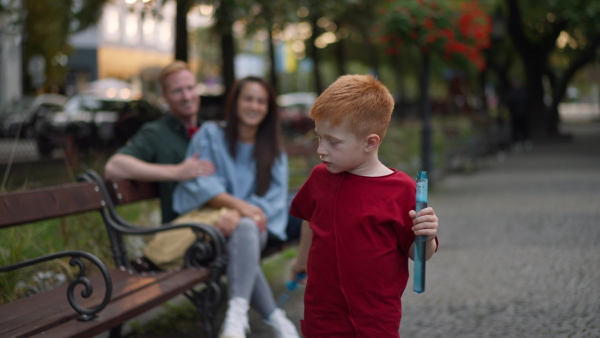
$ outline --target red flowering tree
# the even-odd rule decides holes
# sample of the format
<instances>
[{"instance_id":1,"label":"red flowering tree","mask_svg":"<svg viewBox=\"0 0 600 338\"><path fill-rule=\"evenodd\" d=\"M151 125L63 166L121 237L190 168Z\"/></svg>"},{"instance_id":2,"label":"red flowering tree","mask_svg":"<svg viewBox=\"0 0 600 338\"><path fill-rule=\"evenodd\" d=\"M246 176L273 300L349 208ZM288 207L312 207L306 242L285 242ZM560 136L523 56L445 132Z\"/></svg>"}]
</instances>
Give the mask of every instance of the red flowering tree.
<instances>
[{"instance_id":1,"label":"red flowering tree","mask_svg":"<svg viewBox=\"0 0 600 338\"><path fill-rule=\"evenodd\" d=\"M490 46L491 18L482 11L478 1L458 2L439 0L388 0L380 7L381 23L374 28L380 42L387 47L386 51L390 54L399 53L401 46L413 45L419 48L422 52L432 55L439 55L450 61L457 61L466 60L482 71L486 65L481 51Z\"/></svg>"},{"instance_id":2,"label":"red flowering tree","mask_svg":"<svg viewBox=\"0 0 600 338\"><path fill-rule=\"evenodd\" d=\"M379 9L381 16L380 25L375 27L375 34L386 47L389 54L394 54L399 52L402 46L409 45L415 46L422 52L420 84L420 108L422 115L422 159L421 170L432 171L432 137L430 104L428 90L429 90L430 56L440 56L449 61L457 61L466 60L480 70L485 69L485 62L481 52L490 45L491 19L480 9L478 1L463 2L444 0L386 0Z\"/></svg>"}]
</instances>

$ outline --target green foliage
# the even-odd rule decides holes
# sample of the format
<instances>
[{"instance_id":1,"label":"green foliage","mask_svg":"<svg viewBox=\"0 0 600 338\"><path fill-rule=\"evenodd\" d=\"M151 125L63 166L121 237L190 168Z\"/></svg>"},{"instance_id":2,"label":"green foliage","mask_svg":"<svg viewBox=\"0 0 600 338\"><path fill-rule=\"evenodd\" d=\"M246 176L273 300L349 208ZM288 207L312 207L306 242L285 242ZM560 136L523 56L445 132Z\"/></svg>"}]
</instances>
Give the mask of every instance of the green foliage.
<instances>
[{"instance_id":1,"label":"green foliage","mask_svg":"<svg viewBox=\"0 0 600 338\"><path fill-rule=\"evenodd\" d=\"M106 233L99 213L92 214L86 213L85 214L38 222L3 230L0 245L3 249L0 259L0 265L7 265L48 254L65 250L84 250L99 257L104 262L110 265L112 261ZM7 302L28 294L28 288L16 288L20 283L29 284L35 275L41 271L50 271L55 274L63 274L70 277L74 276L74 271L69 267L67 257L63 260L57 260L6 273L0 274L0 303Z\"/></svg>"},{"instance_id":2,"label":"green foliage","mask_svg":"<svg viewBox=\"0 0 600 338\"><path fill-rule=\"evenodd\" d=\"M581 0L565 1L553 0L549 1L539 0L504 0L507 22L506 26L512 43L522 60L531 107L534 134L558 135L560 118L557 106L564 98L568 85L582 68L598 59L598 49L600 45L600 6L597 1L587 1ZM549 105L544 101L547 94L552 99Z\"/></svg>"},{"instance_id":3,"label":"green foliage","mask_svg":"<svg viewBox=\"0 0 600 338\"><path fill-rule=\"evenodd\" d=\"M461 2L457 4L448 1L420 0L398 0L385 2L380 8L381 20L374 30L380 41L386 47L389 54L397 54L403 46L416 46L420 51L434 55L442 56L448 61L456 57L458 62L464 58L480 70L485 67L482 50L490 47L489 35L491 31L491 19L479 6L478 2Z\"/></svg>"},{"instance_id":4,"label":"green foliage","mask_svg":"<svg viewBox=\"0 0 600 338\"><path fill-rule=\"evenodd\" d=\"M96 256L109 267L114 265L106 230L102 218L98 212L90 212L72 216L38 222L6 229L3 229L0 238L0 266L12 264L51 253L67 250L83 250ZM55 275L62 274L68 277L72 277L79 271L69 266L67 257L65 258L5 273L0 273L0 304L8 302L27 295L31 292L35 277L42 273L50 272ZM118 211L126 220L148 224L147 217L149 210L158 208L156 201L147 201L118 207ZM88 274L92 274L97 272L94 266L90 264Z\"/></svg>"},{"instance_id":5,"label":"green foliage","mask_svg":"<svg viewBox=\"0 0 600 338\"><path fill-rule=\"evenodd\" d=\"M72 52L73 48L68 43L69 36L74 33L79 32L98 22L102 14L102 8L108 0L83 0L79 1L71 0L65 1L43 0L24 0L23 9L26 14L24 30L26 38L24 42L24 59L25 65L33 55L42 55L46 62L46 86L61 85L67 70L65 66L64 57Z\"/></svg>"},{"instance_id":6,"label":"green foliage","mask_svg":"<svg viewBox=\"0 0 600 338\"><path fill-rule=\"evenodd\" d=\"M584 1L580 0L566 1L523 0L519 2L523 19L523 30L528 39L535 44L555 51L551 61L551 66L558 69L566 69L577 56L600 31L600 3L596 1Z\"/></svg>"},{"instance_id":7,"label":"green foliage","mask_svg":"<svg viewBox=\"0 0 600 338\"><path fill-rule=\"evenodd\" d=\"M173 334L174 331L183 334L189 327L200 321L197 310L191 302L186 302L175 305L170 303L163 305L162 314L141 326L137 321L132 322L131 327L131 332L126 336L130 338L141 337L163 337L169 334ZM197 332L199 328L194 328L193 332ZM189 325L185 324L186 323L193 323Z\"/></svg>"}]
</instances>

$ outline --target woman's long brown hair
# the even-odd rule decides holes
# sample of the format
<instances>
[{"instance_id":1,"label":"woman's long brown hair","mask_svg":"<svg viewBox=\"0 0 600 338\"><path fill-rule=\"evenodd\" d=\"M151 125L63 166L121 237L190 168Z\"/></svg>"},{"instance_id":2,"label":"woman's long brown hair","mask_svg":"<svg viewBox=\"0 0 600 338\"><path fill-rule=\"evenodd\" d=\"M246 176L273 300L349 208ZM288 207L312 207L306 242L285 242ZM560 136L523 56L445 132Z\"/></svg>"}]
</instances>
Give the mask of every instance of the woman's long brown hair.
<instances>
[{"instance_id":1,"label":"woman's long brown hair","mask_svg":"<svg viewBox=\"0 0 600 338\"><path fill-rule=\"evenodd\" d=\"M259 126L255 138L253 155L256 161L256 189L255 193L259 196L263 196L268 190L272 179L271 174L271 168L277 158L281 152L280 125L275 96L275 92L272 86L265 80L261 78L253 76L249 76L235 82L228 97L225 108L225 118L227 122L225 129L225 137L228 143L228 149L234 159L236 155L236 146L238 139L238 129L239 119L237 115L237 104L242 88L247 84L251 82L257 83L263 86L266 90L268 94L268 110L267 114Z\"/></svg>"}]
</instances>

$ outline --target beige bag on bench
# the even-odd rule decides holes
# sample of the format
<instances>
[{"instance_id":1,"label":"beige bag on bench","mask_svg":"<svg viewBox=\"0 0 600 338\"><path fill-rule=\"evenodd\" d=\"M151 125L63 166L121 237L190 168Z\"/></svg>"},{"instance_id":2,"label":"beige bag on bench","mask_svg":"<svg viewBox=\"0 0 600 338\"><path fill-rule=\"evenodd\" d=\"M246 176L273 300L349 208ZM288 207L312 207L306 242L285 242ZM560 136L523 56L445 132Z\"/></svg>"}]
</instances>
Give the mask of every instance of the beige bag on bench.
<instances>
[{"instance_id":1,"label":"beige bag on bench","mask_svg":"<svg viewBox=\"0 0 600 338\"><path fill-rule=\"evenodd\" d=\"M169 231L158 232L149 243L143 249L144 255L156 265L163 270L173 269L183 267L184 262L183 258L187 249L193 244L196 239L194 232L188 228ZM220 217L229 209L225 208L221 208L203 207L204 208L194 210L178 217L170 224L197 223L203 223L208 225L215 226Z\"/></svg>"}]
</instances>

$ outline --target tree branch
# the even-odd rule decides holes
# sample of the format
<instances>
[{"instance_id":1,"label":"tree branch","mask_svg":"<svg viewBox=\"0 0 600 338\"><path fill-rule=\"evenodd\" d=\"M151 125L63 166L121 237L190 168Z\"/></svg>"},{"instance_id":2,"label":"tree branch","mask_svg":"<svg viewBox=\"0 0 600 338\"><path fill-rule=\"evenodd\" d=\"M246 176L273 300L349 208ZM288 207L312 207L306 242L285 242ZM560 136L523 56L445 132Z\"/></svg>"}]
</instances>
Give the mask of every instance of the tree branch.
<instances>
[{"instance_id":1,"label":"tree branch","mask_svg":"<svg viewBox=\"0 0 600 338\"><path fill-rule=\"evenodd\" d=\"M579 70L587 64L593 61L596 55L596 51L600 46L600 33L596 33L588 42L586 46L579 55L569 66L565 71L563 75L559 80L553 92L553 102L557 104L561 100L565 93L568 84L576 73Z\"/></svg>"}]
</instances>

